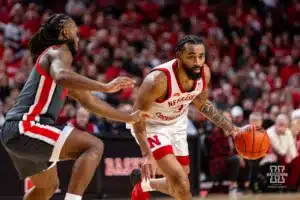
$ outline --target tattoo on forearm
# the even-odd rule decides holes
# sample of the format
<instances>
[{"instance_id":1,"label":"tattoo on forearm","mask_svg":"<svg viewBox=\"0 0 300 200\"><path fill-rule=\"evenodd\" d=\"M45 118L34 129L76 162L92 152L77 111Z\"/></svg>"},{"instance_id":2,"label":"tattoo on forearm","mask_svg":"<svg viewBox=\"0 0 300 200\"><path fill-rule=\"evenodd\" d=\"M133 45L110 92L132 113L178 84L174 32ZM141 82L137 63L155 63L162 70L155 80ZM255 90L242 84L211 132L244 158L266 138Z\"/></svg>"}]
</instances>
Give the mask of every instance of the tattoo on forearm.
<instances>
[{"instance_id":1,"label":"tattoo on forearm","mask_svg":"<svg viewBox=\"0 0 300 200\"><path fill-rule=\"evenodd\" d=\"M232 123L222 115L222 114L208 99L205 104L201 107L200 112L206 117L214 123L225 131L229 133L234 129L234 127Z\"/></svg>"}]
</instances>

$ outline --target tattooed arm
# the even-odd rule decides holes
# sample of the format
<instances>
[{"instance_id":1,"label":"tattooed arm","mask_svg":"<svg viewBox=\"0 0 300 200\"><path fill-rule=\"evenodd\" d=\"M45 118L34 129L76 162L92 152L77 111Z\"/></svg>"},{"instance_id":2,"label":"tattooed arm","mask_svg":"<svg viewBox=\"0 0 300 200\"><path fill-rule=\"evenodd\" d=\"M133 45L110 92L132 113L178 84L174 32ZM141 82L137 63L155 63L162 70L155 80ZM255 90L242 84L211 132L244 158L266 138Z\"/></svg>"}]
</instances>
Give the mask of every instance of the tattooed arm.
<instances>
[{"instance_id":1,"label":"tattooed arm","mask_svg":"<svg viewBox=\"0 0 300 200\"><path fill-rule=\"evenodd\" d=\"M206 100L205 104L200 108L200 112L207 118L211 121L218 126L223 129L227 136L229 134L234 134L234 132L238 131L239 128L238 128L230 121L225 117L222 114L212 103L211 101L207 100Z\"/></svg>"},{"instance_id":2,"label":"tattooed arm","mask_svg":"<svg viewBox=\"0 0 300 200\"><path fill-rule=\"evenodd\" d=\"M223 129L226 134L233 134L235 137L237 130L238 132L238 128L231 123L227 118L223 116L221 112L213 105L211 101L208 100L208 91L206 86L206 89L194 99L193 104L204 116L218 126ZM210 72L207 66L204 68L206 84L208 85L210 80Z\"/></svg>"}]
</instances>

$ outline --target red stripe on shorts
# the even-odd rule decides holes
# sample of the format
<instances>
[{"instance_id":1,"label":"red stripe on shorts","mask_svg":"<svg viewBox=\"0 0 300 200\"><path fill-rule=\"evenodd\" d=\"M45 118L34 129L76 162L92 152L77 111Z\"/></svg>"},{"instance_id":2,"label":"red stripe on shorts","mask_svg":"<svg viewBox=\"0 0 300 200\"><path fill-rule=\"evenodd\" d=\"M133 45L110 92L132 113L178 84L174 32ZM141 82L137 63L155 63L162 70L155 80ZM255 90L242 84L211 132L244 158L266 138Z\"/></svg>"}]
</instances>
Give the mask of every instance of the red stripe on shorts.
<instances>
[{"instance_id":1,"label":"red stripe on shorts","mask_svg":"<svg viewBox=\"0 0 300 200\"><path fill-rule=\"evenodd\" d=\"M159 160L165 156L169 154L173 154L173 150L171 145L167 145L169 146L164 146L157 149L152 152L155 159L155 160Z\"/></svg>"},{"instance_id":2,"label":"red stripe on shorts","mask_svg":"<svg viewBox=\"0 0 300 200\"><path fill-rule=\"evenodd\" d=\"M179 163L183 166L189 165L190 164L190 160L189 156L176 156L177 159Z\"/></svg>"}]
</instances>

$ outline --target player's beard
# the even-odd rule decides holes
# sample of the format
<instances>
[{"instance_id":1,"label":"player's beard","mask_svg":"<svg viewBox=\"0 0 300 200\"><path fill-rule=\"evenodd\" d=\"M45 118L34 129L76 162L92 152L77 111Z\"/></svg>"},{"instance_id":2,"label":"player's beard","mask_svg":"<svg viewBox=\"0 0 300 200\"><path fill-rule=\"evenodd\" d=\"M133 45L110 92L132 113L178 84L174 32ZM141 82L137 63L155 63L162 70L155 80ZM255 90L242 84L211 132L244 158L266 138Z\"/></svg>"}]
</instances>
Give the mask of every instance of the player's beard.
<instances>
[{"instance_id":1,"label":"player's beard","mask_svg":"<svg viewBox=\"0 0 300 200\"><path fill-rule=\"evenodd\" d=\"M187 67L183 62L183 68L189 79L196 80L200 79L202 76L202 67L197 66L193 66L192 68ZM196 69L200 69L200 73L196 73L194 70Z\"/></svg>"},{"instance_id":2,"label":"player's beard","mask_svg":"<svg viewBox=\"0 0 300 200\"><path fill-rule=\"evenodd\" d=\"M70 39L67 41L67 45L72 55L75 56L77 53L76 45L75 44L75 40Z\"/></svg>"}]
</instances>

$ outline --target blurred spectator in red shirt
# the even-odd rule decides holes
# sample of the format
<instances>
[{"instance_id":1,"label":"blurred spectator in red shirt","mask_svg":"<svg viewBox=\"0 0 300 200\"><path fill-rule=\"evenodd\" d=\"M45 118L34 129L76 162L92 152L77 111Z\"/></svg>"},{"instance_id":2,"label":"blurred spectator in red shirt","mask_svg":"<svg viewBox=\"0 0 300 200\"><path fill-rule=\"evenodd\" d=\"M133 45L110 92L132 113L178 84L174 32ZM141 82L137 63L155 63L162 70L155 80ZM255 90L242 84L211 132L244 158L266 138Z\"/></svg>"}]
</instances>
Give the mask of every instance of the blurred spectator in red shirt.
<instances>
[{"instance_id":1,"label":"blurred spectator in red shirt","mask_svg":"<svg viewBox=\"0 0 300 200\"><path fill-rule=\"evenodd\" d=\"M92 15L88 13L86 13L83 17L83 23L84 24L80 25L79 30L79 36L84 39L88 39L90 36L93 26L91 25L93 25L92 21L93 23Z\"/></svg>"},{"instance_id":2,"label":"blurred spectator in red shirt","mask_svg":"<svg viewBox=\"0 0 300 200\"><path fill-rule=\"evenodd\" d=\"M87 8L86 3L85 5L84 0L68 0L66 5L65 8L66 13L72 17L76 19L77 19L84 15L85 12Z\"/></svg>"},{"instance_id":3,"label":"blurred spectator in red shirt","mask_svg":"<svg viewBox=\"0 0 300 200\"><path fill-rule=\"evenodd\" d=\"M69 126L72 126L80 130L93 134L98 134L99 132L99 131L96 125L90 122L89 121L90 113L85 108L81 107L77 110L77 111L75 119L71 119L68 123Z\"/></svg>"},{"instance_id":4,"label":"blurred spectator in red shirt","mask_svg":"<svg viewBox=\"0 0 300 200\"><path fill-rule=\"evenodd\" d=\"M2 60L4 64L5 68L6 75L8 76L9 85L12 86L14 85L15 77L16 74L20 68L20 60L14 60L14 54L12 49L10 48L6 48L3 54L3 58Z\"/></svg>"}]
</instances>

